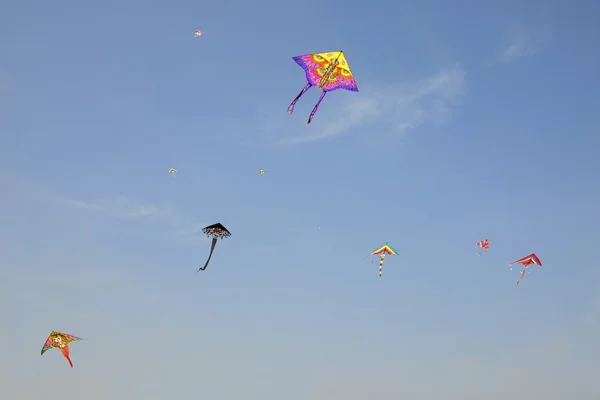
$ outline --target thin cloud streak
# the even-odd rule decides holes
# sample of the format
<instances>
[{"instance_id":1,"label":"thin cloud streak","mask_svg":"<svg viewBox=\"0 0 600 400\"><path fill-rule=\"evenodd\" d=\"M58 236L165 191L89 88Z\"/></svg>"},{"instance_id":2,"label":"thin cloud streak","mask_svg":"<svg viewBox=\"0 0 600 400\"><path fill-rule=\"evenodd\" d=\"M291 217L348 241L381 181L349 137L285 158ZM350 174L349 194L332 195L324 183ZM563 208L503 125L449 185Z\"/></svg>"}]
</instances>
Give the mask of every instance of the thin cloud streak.
<instances>
[{"instance_id":1,"label":"thin cloud streak","mask_svg":"<svg viewBox=\"0 0 600 400\"><path fill-rule=\"evenodd\" d=\"M143 203L131 197L119 196L120 197L108 198L88 202L72 199L65 199L67 203L77 208L115 218L129 221L147 219L151 219L168 226L165 237L181 244L193 245L205 239L205 235L200 230L208 224L200 223L189 224L183 221L190 220L177 214L173 208L169 207L164 207L152 204Z\"/></svg>"},{"instance_id":2,"label":"thin cloud streak","mask_svg":"<svg viewBox=\"0 0 600 400\"><path fill-rule=\"evenodd\" d=\"M453 69L441 71L436 74L414 82L383 85L366 86L359 99L350 100L326 123L321 122L323 127L319 133L308 136L299 136L282 140L279 144L290 145L323 140L342 135L363 125L377 123L383 123L401 133L425 123L444 123L455 108L460 105L460 98L464 93L465 71L456 65Z\"/></svg>"},{"instance_id":3,"label":"thin cloud streak","mask_svg":"<svg viewBox=\"0 0 600 400\"><path fill-rule=\"evenodd\" d=\"M195 245L201 242L210 240L207 237L201 230L209 224L205 223L197 223L190 226L173 231L170 235L171 238L181 243L192 245Z\"/></svg>"},{"instance_id":4,"label":"thin cloud streak","mask_svg":"<svg viewBox=\"0 0 600 400\"><path fill-rule=\"evenodd\" d=\"M164 208L150 204L143 204L130 197L120 196L119 197L107 198L91 201L85 201L65 198L66 202L78 208L103 214L107 216L126 219L135 218L151 217L158 218L168 218L174 215L172 208Z\"/></svg>"},{"instance_id":5,"label":"thin cloud streak","mask_svg":"<svg viewBox=\"0 0 600 400\"><path fill-rule=\"evenodd\" d=\"M191 224L184 222L190 219L177 214L173 208L144 203L138 201L133 197L118 196L120 197L108 198L86 202L80 200L70 199L65 199L67 203L73 206L84 210L101 214L113 218L130 221L151 219L167 226L164 234L165 238L180 244L189 245L195 245L207 238L200 230L208 224L202 223L195 223Z\"/></svg>"},{"instance_id":6,"label":"thin cloud streak","mask_svg":"<svg viewBox=\"0 0 600 400\"><path fill-rule=\"evenodd\" d=\"M502 57L503 61L509 61L515 58L527 56L536 54L537 50L529 46L526 42L519 41L510 45L504 52Z\"/></svg>"},{"instance_id":7,"label":"thin cloud streak","mask_svg":"<svg viewBox=\"0 0 600 400\"><path fill-rule=\"evenodd\" d=\"M49 189L12 175L1 174L0 179L0 190L15 194L19 192L21 196L43 202L54 207L65 207L69 209L76 209L114 219L130 222L150 220L166 226L165 233L166 238L185 244L196 244L204 236L201 232L201 228L205 226L201 223L189 223L190 218L180 215L172 208L144 202L133 197L123 196L106 197L95 200L84 200L68 197Z\"/></svg>"},{"instance_id":8,"label":"thin cloud streak","mask_svg":"<svg viewBox=\"0 0 600 400\"><path fill-rule=\"evenodd\" d=\"M485 64L489 67L493 65L513 62L520 58L534 56L550 44L551 38L551 33L548 27L534 32L519 32L514 34L508 45L504 47L500 53L490 61Z\"/></svg>"},{"instance_id":9,"label":"thin cloud streak","mask_svg":"<svg viewBox=\"0 0 600 400\"><path fill-rule=\"evenodd\" d=\"M495 62L500 63L506 63L522 57L531 56L537 53L534 42L530 35L526 34L520 34L514 38L512 42L507 46Z\"/></svg>"}]
</instances>

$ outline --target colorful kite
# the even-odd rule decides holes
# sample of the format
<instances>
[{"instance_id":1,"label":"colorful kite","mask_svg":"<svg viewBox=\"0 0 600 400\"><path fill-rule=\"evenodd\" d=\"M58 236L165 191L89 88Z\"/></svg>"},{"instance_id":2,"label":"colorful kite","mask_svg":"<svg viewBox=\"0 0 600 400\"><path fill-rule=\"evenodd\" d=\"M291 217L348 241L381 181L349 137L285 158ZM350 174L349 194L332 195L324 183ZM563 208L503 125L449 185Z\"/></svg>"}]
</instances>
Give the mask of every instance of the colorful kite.
<instances>
[{"instance_id":1,"label":"colorful kite","mask_svg":"<svg viewBox=\"0 0 600 400\"><path fill-rule=\"evenodd\" d=\"M168 171L175 177L176 175L174 174L178 171L176 169L172 168Z\"/></svg>"},{"instance_id":2,"label":"colorful kite","mask_svg":"<svg viewBox=\"0 0 600 400\"><path fill-rule=\"evenodd\" d=\"M357 85L346 59L343 51L336 51L334 52L309 54L293 57L294 61L305 70L306 76L307 84L293 101L288 108L288 115L293 112L295 104L299 99L310 87L315 86L323 90L322 94L313 109L308 120L309 125L320 104L327 92L342 89L358 92Z\"/></svg>"},{"instance_id":3,"label":"colorful kite","mask_svg":"<svg viewBox=\"0 0 600 400\"><path fill-rule=\"evenodd\" d=\"M68 334L55 331L52 331L46 341L41 351L42 356L48 349L54 348L58 348L62 353L69 363L72 368L73 364L70 358L70 353L68 345L70 343L78 340L82 340L81 338Z\"/></svg>"},{"instance_id":4,"label":"colorful kite","mask_svg":"<svg viewBox=\"0 0 600 400\"><path fill-rule=\"evenodd\" d=\"M489 242L487 238L477 243L476 246L482 249L483 250L489 250ZM480 253L477 253L478 256L482 254L482 251L478 252Z\"/></svg>"},{"instance_id":5,"label":"colorful kite","mask_svg":"<svg viewBox=\"0 0 600 400\"><path fill-rule=\"evenodd\" d=\"M529 265L533 264L537 264L540 267L542 267L542 264L540 260L536 255L537 254L533 253L516 261L508 265L511 267L510 270L512 270L512 266L513 264L518 263L522 265L523 265L523 269L521 273L521 275L518 281L517 280L517 285L520 285L521 280L523 279L526 271Z\"/></svg>"},{"instance_id":6,"label":"colorful kite","mask_svg":"<svg viewBox=\"0 0 600 400\"><path fill-rule=\"evenodd\" d=\"M260 172L261 175L265 173L265 170L261 169Z\"/></svg>"},{"instance_id":7,"label":"colorful kite","mask_svg":"<svg viewBox=\"0 0 600 400\"><path fill-rule=\"evenodd\" d=\"M381 278L382 274L382 268L384 260L386 255L396 255L398 254L395 249L394 249L386 242L384 245L371 253L373 255L380 255L379 271L379 275Z\"/></svg>"},{"instance_id":8,"label":"colorful kite","mask_svg":"<svg viewBox=\"0 0 600 400\"><path fill-rule=\"evenodd\" d=\"M209 263L211 258L218 239L230 238L231 234L222 224L218 223L206 227L202 229L203 233L207 235L208 237L212 237L212 243L210 253L208 258L204 266L196 272L202 271L206 269Z\"/></svg>"},{"instance_id":9,"label":"colorful kite","mask_svg":"<svg viewBox=\"0 0 600 400\"><path fill-rule=\"evenodd\" d=\"M198 30L196 30L195 33L195 37L199 37L203 35L203 32L202 32Z\"/></svg>"}]
</instances>

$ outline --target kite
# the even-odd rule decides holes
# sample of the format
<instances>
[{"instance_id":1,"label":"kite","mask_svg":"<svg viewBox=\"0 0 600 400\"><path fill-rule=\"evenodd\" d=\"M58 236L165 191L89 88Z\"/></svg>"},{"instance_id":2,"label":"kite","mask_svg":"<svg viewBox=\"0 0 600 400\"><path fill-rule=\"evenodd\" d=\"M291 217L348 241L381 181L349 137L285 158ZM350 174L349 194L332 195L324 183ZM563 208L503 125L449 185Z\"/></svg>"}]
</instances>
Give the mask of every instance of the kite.
<instances>
[{"instance_id":1,"label":"kite","mask_svg":"<svg viewBox=\"0 0 600 400\"><path fill-rule=\"evenodd\" d=\"M52 348L58 348L62 353L69 363L72 368L73 364L70 358L70 353L68 345L70 343L78 340L82 340L81 338L68 334L56 331L52 331L46 341L41 351L41 356L48 350Z\"/></svg>"},{"instance_id":2,"label":"kite","mask_svg":"<svg viewBox=\"0 0 600 400\"><path fill-rule=\"evenodd\" d=\"M476 246L481 248L483 250L489 250L489 242L487 238L477 243ZM482 251L478 252L480 253L477 253L478 256L482 254Z\"/></svg>"},{"instance_id":3,"label":"kite","mask_svg":"<svg viewBox=\"0 0 600 400\"><path fill-rule=\"evenodd\" d=\"M386 255L396 255L398 254L395 249L394 249L386 242L384 245L371 253L373 255L380 255L379 271L379 275L381 278L382 274L382 268L384 260Z\"/></svg>"},{"instance_id":4,"label":"kite","mask_svg":"<svg viewBox=\"0 0 600 400\"><path fill-rule=\"evenodd\" d=\"M517 280L517 285L520 285L521 280L523 279L526 271L529 265L533 264L537 264L540 267L542 267L542 264L540 260L535 253L533 253L516 261L508 265L511 267L510 270L512 270L512 266L513 264L518 263L522 265L523 265L523 269L521 273L521 275L518 281Z\"/></svg>"},{"instance_id":5,"label":"kite","mask_svg":"<svg viewBox=\"0 0 600 400\"><path fill-rule=\"evenodd\" d=\"M314 85L323 90L323 91L318 101L311 112L307 123L310 124L320 104L327 92L339 89L344 89L350 91L358 92L357 85L346 59L343 51L336 51L334 52L309 54L293 57L294 61L305 70L306 76L307 84L293 101L288 108L288 115L293 112L295 104L304 93Z\"/></svg>"},{"instance_id":6,"label":"kite","mask_svg":"<svg viewBox=\"0 0 600 400\"><path fill-rule=\"evenodd\" d=\"M262 176L265 172L265 170L261 169L260 172L260 173Z\"/></svg>"},{"instance_id":7,"label":"kite","mask_svg":"<svg viewBox=\"0 0 600 400\"><path fill-rule=\"evenodd\" d=\"M203 35L203 32L202 32L198 30L196 30L195 33L195 37L199 37Z\"/></svg>"},{"instance_id":8,"label":"kite","mask_svg":"<svg viewBox=\"0 0 600 400\"><path fill-rule=\"evenodd\" d=\"M174 174L178 171L176 169L172 168L168 171L175 177L176 175Z\"/></svg>"},{"instance_id":9,"label":"kite","mask_svg":"<svg viewBox=\"0 0 600 400\"><path fill-rule=\"evenodd\" d=\"M218 223L206 227L202 229L202 232L208 236L208 237L212 237L212 243L210 253L208 258L204 266L197 271L198 273L200 270L204 271L207 267L209 263L211 258L218 239L230 238L231 234L222 224Z\"/></svg>"}]
</instances>

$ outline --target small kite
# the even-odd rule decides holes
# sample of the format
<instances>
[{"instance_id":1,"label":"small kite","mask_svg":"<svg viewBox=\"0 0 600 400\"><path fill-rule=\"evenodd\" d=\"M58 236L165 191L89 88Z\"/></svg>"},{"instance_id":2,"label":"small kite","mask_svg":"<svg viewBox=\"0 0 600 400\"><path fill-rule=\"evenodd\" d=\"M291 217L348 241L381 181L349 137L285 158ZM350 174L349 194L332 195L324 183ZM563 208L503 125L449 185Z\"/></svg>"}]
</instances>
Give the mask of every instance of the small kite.
<instances>
[{"instance_id":1,"label":"small kite","mask_svg":"<svg viewBox=\"0 0 600 400\"><path fill-rule=\"evenodd\" d=\"M483 250L490 250L489 249L489 242L487 238L477 243L476 246L482 249L482 251L478 252L477 254L478 256L481 255Z\"/></svg>"},{"instance_id":2,"label":"small kite","mask_svg":"<svg viewBox=\"0 0 600 400\"><path fill-rule=\"evenodd\" d=\"M517 285L520 285L521 280L523 279L526 271L529 265L533 264L537 264L540 267L542 267L542 264L540 260L536 255L537 254L533 253L516 261L508 265L511 267L510 270L512 270L512 266L513 264L518 263L522 265L523 265L523 269L521 273L521 275L518 281L517 280Z\"/></svg>"},{"instance_id":3,"label":"small kite","mask_svg":"<svg viewBox=\"0 0 600 400\"><path fill-rule=\"evenodd\" d=\"M261 169L260 172L260 173L262 176L265 172L265 170Z\"/></svg>"},{"instance_id":4,"label":"small kite","mask_svg":"<svg viewBox=\"0 0 600 400\"><path fill-rule=\"evenodd\" d=\"M173 168L172 168L168 171L175 177L177 175L175 175L177 171L177 170Z\"/></svg>"},{"instance_id":5,"label":"small kite","mask_svg":"<svg viewBox=\"0 0 600 400\"><path fill-rule=\"evenodd\" d=\"M68 334L55 331L52 331L46 341L41 351L41 356L48 350L52 348L58 348L62 353L69 363L72 368L73 364L70 358L70 353L68 345L70 343L78 340L82 340L81 338Z\"/></svg>"},{"instance_id":6,"label":"small kite","mask_svg":"<svg viewBox=\"0 0 600 400\"><path fill-rule=\"evenodd\" d=\"M195 37L199 37L203 35L203 32L202 32L198 30L196 30L195 33Z\"/></svg>"},{"instance_id":7,"label":"small kite","mask_svg":"<svg viewBox=\"0 0 600 400\"><path fill-rule=\"evenodd\" d=\"M394 249L386 242L384 245L371 253L373 255L380 255L379 271L379 275L381 278L382 274L382 269L384 260L386 255L396 255L398 254L395 249Z\"/></svg>"},{"instance_id":8,"label":"small kite","mask_svg":"<svg viewBox=\"0 0 600 400\"><path fill-rule=\"evenodd\" d=\"M208 258L204 266L196 272L202 271L206 269L209 263L211 258L218 239L230 238L231 234L222 224L218 223L206 227L202 229L202 232L208 236L208 237L212 237L212 243L210 253Z\"/></svg>"},{"instance_id":9,"label":"small kite","mask_svg":"<svg viewBox=\"0 0 600 400\"><path fill-rule=\"evenodd\" d=\"M358 92L357 85L346 59L343 51L334 51L336 52L318 53L310 54L293 57L294 61L305 70L306 76L307 84L293 101L288 108L288 115L293 112L295 104L304 93L313 86L316 86L323 91L318 101L314 107L308 119L308 124L310 124L320 104L327 92L339 89L344 89L350 91Z\"/></svg>"}]
</instances>

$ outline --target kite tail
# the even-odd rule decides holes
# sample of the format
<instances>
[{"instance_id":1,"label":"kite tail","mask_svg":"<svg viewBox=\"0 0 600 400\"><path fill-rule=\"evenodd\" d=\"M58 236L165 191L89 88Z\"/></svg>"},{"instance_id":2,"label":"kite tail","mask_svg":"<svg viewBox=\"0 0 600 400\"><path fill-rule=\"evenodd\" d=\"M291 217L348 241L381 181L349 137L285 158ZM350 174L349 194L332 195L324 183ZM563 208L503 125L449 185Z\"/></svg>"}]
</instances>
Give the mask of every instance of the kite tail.
<instances>
[{"instance_id":1,"label":"kite tail","mask_svg":"<svg viewBox=\"0 0 600 400\"><path fill-rule=\"evenodd\" d=\"M288 108L287 112L290 114L293 112L295 104L299 99L312 85L311 83L308 83L301 91L298 95L292 102Z\"/></svg>"},{"instance_id":2,"label":"kite tail","mask_svg":"<svg viewBox=\"0 0 600 400\"><path fill-rule=\"evenodd\" d=\"M206 269L209 263L213 253L215 247L218 239L217 238L213 238L210 252L209 256L204 266L197 271L198 273L201 269L202 271Z\"/></svg>"},{"instance_id":3,"label":"kite tail","mask_svg":"<svg viewBox=\"0 0 600 400\"><path fill-rule=\"evenodd\" d=\"M382 274L382 268L384 260L385 255L383 253L380 257L379 271L379 275L381 278Z\"/></svg>"},{"instance_id":4,"label":"kite tail","mask_svg":"<svg viewBox=\"0 0 600 400\"><path fill-rule=\"evenodd\" d=\"M327 93L326 91L323 91L318 101L314 107L309 117L307 124L310 124L313 118L313 117L317 111L320 104L323 99Z\"/></svg>"},{"instance_id":5,"label":"kite tail","mask_svg":"<svg viewBox=\"0 0 600 400\"><path fill-rule=\"evenodd\" d=\"M524 278L525 273L525 269L524 269L521 274L520 278L517 282L517 285L520 285L521 280Z\"/></svg>"},{"instance_id":6,"label":"kite tail","mask_svg":"<svg viewBox=\"0 0 600 400\"><path fill-rule=\"evenodd\" d=\"M70 354L69 347L67 346L60 348L60 350L69 363L71 367L72 368L73 368L73 364L70 358Z\"/></svg>"}]
</instances>

